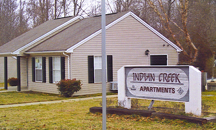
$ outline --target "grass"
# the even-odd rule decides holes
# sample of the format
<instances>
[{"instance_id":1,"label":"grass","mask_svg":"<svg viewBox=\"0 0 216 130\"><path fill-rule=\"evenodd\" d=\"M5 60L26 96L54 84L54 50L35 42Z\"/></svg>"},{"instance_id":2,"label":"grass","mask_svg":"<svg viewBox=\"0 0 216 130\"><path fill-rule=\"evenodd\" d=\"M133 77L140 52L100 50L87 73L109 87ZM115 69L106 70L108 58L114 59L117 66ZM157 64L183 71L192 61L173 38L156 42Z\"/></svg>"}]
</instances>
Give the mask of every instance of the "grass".
<instances>
[{"instance_id":1,"label":"grass","mask_svg":"<svg viewBox=\"0 0 216 130\"><path fill-rule=\"evenodd\" d=\"M89 107L100 106L101 99L93 99L86 101L76 101L67 103L63 103L31 106L26 106L14 108L8 108L0 109L0 128L3 129L50 129L63 130L63 129L67 130L71 129L76 130L83 130L81 129L89 130L93 130L93 129L97 130L102 129L102 114L95 114L89 113ZM216 125L211 123L205 124L203 126L179 120L170 120L155 118L142 117L134 115L130 116L107 115L107 129L112 130L141 130L146 129L144 130L159 129L157 130L168 129L176 130L180 129L189 130L194 129L198 130L207 129L216 129Z\"/></svg>"},{"instance_id":2,"label":"grass","mask_svg":"<svg viewBox=\"0 0 216 130\"><path fill-rule=\"evenodd\" d=\"M0 91L6 90L4 88L4 83L0 83Z\"/></svg>"},{"instance_id":3,"label":"grass","mask_svg":"<svg viewBox=\"0 0 216 130\"><path fill-rule=\"evenodd\" d=\"M62 100L78 98L93 97L97 96L101 96L100 92L99 94L85 95L80 96L66 97L61 96L57 94L51 94L35 92L29 91L25 91L27 92L10 92L0 93L0 105L1 105L18 104L23 103L38 102L47 101ZM107 93L107 95L112 95L117 93Z\"/></svg>"},{"instance_id":4,"label":"grass","mask_svg":"<svg viewBox=\"0 0 216 130\"><path fill-rule=\"evenodd\" d=\"M3 91L6 90L2 87L0 87L0 91Z\"/></svg>"},{"instance_id":5,"label":"grass","mask_svg":"<svg viewBox=\"0 0 216 130\"><path fill-rule=\"evenodd\" d=\"M64 129L66 130L71 129L76 130L80 130L84 129L89 130L96 129L94 130L102 129L102 115L89 113L89 107L101 106L102 99L90 99L92 100L78 101L74 101L66 103L49 104L41 105L27 106L12 108L4 108L0 109L0 129L53 129L60 130ZM143 117L134 115L130 116L107 115L107 130L143 130L159 129L157 130L168 129L177 130L179 129L190 130L216 129L216 123L209 123L202 125L194 124L179 120L171 120L155 118ZM216 106L216 92L203 92L202 98L204 103L209 106L208 112L215 112ZM169 102L155 101L154 107L165 106L170 108L175 107L183 107L183 103ZM138 100L137 104L141 106L148 106L150 102L149 100ZM118 98L112 98L107 100L108 105L116 104ZM25 95L24 93L20 93L20 95ZM48 94L41 97L49 96ZM214 96L208 96L212 94ZM55 95L50 95L51 96L57 96ZM1 95L0 99L2 99Z\"/></svg>"},{"instance_id":6,"label":"grass","mask_svg":"<svg viewBox=\"0 0 216 130\"><path fill-rule=\"evenodd\" d=\"M0 87L4 87L4 83L0 83Z\"/></svg>"},{"instance_id":7,"label":"grass","mask_svg":"<svg viewBox=\"0 0 216 130\"><path fill-rule=\"evenodd\" d=\"M197 117L197 116L190 114L185 113L185 103L181 102L160 101L156 100L155 100L152 110L159 112L171 114L181 115L192 116ZM207 117L216 116L216 91L213 91L209 92L203 92L202 95L202 115L199 117ZM151 100L141 99L132 99L131 101L132 109L147 110L148 110L148 107L151 102ZM106 104L112 107L118 107L117 104L117 99L108 99Z\"/></svg>"},{"instance_id":8,"label":"grass","mask_svg":"<svg viewBox=\"0 0 216 130\"><path fill-rule=\"evenodd\" d=\"M4 90L4 83L0 83L0 91Z\"/></svg>"}]
</instances>

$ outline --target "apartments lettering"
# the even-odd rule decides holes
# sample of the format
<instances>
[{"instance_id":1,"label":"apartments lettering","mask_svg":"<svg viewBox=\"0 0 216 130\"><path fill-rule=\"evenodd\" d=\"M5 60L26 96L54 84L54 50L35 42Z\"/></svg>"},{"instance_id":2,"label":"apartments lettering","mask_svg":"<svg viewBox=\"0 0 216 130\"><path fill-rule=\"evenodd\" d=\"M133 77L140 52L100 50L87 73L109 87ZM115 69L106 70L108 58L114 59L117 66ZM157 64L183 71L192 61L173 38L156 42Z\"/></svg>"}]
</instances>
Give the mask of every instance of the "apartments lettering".
<instances>
[{"instance_id":1,"label":"apartments lettering","mask_svg":"<svg viewBox=\"0 0 216 130\"><path fill-rule=\"evenodd\" d=\"M165 84L177 84L182 85L182 84L179 78L180 73L159 73L159 75L154 74L156 73L133 73L133 83L148 83ZM142 85L141 87L140 85L139 91L148 92L164 93L168 93L175 94L176 91L174 87L158 87L156 86L152 87L144 85ZM156 77L157 76L157 79Z\"/></svg>"}]
</instances>

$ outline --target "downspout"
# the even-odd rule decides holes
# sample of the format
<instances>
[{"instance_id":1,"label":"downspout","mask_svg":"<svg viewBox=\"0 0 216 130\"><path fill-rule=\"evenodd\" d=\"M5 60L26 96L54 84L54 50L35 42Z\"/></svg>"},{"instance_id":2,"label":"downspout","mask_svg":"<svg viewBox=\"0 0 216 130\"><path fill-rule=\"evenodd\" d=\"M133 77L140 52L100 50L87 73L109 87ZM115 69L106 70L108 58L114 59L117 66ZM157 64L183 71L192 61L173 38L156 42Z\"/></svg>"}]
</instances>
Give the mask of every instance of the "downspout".
<instances>
[{"instance_id":1,"label":"downspout","mask_svg":"<svg viewBox=\"0 0 216 130\"><path fill-rule=\"evenodd\" d=\"M179 65L179 58L180 52L176 52L178 53L178 60L177 65Z\"/></svg>"},{"instance_id":2,"label":"downspout","mask_svg":"<svg viewBox=\"0 0 216 130\"><path fill-rule=\"evenodd\" d=\"M12 56L13 59L17 60L17 57L16 56Z\"/></svg>"},{"instance_id":3,"label":"downspout","mask_svg":"<svg viewBox=\"0 0 216 130\"><path fill-rule=\"evenodd\" d=\"M28 71L28 57L26 57L26 65L27 77L26 76L27 80L27 90L29 86L29 84Z\"/></svg>"},{"instance_id":4,"label":"downspout","mask_svg":"<svg viewBox=\"0 0 216 130\"><path fill-rule=\"evenodd\" d=\"M70 73L70 54L65 54L65 52L63 52L63 56L64 55L67 57L68 61L68 79L70 79L71 78Z\"/></svg>"}]
</instances>

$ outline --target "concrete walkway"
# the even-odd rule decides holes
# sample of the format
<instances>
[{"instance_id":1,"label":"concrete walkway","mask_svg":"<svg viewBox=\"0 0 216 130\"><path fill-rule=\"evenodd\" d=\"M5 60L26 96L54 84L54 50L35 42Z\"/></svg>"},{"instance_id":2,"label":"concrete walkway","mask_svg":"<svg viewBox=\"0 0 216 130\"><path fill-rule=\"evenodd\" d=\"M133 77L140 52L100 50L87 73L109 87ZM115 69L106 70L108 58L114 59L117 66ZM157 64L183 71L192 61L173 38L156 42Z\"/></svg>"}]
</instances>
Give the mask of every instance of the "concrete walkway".
<instances>
[{"instance_id":1,"label":"concrete walkway","mask_svg":"<svg viewBox=\"0 0 216 130\"><path fill-rule=\"evenodd\" d=\"M33 105L46 104L61 103L67 102L80 101L86 100L97 99L102 98L102 96L98 96L96 97L92 97L84 98L70 99L64 100L50 101L40 102L26 103L18 104L4 105L0 105L0 108L7 108L12 107L27 106ZM105 96L108 98L116 97L119 95L107 95L109 96Z\"/></svg>"}]
</instances>

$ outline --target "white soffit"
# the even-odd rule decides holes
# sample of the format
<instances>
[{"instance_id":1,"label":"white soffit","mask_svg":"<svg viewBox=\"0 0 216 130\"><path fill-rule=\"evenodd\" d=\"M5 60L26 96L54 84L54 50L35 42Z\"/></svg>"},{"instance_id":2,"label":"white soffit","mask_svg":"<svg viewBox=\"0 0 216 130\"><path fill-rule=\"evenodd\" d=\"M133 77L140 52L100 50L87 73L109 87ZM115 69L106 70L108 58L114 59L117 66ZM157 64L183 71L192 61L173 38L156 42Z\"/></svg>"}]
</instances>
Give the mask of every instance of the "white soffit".
<instances>
[{"instance_id":1,"label":"white soffit","mask_svg":"<svg viewBox=\"0 0 216 130\"><path fill-rule=\"evenodd\" d=\"M18 55L22 52L20 51L26 51L24 50L29 49L37 45L47 39L59 32L71 25L74 21L81 19L83 18L80 16L76 16L78 17L75 17L68 21L55 28L52 30L41 36L29 43L18 49L11 54Z\"/></svg>"},{"instance_id":2,"label":"white soffit","mask_svg":"<svg viewBox=\"0 0 216 130\"><path fill-rule=\"evenodd\" d=\"M107 24L106 29L110 28L111 27L119 22L129 16L132 16L133 17L146 27L162 39L169 44L175 49L176 49L177 52L181 52L182 50L177 46L161 34L145 22L133 13L132 12L128 12L128 13L119 18L108 25ZM74 45L68 49L67 48L66 53L72 53L74 49L75 49L86 42L90 40L101 33L102 30L100 28L100 30L94 33L88 37Z\"/></svg>"}]
</instances>

